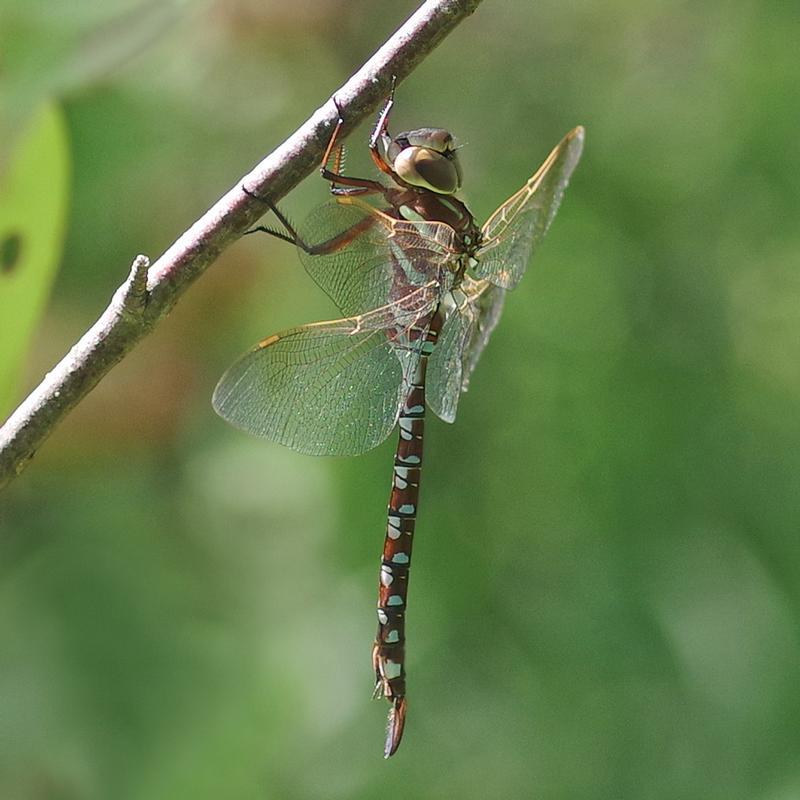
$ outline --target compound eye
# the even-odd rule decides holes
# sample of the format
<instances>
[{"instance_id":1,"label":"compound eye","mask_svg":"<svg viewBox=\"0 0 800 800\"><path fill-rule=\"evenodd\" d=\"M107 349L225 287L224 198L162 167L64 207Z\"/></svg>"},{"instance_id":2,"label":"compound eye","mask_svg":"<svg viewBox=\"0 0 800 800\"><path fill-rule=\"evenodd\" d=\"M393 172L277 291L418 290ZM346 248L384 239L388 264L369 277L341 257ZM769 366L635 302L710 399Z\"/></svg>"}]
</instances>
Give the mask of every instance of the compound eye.
<instances>
[{"instance_id":1,"label":"compound eye","mask_svg":"<svg viewBox=\"0 0 800 800\"><path fill-rule=\"evenodd\" d=\"M403 149L395 159L393 167L396 173L402 180L411 185L425 188L440 194L453 194L460 189L461 181L461 176L455 153L451 152L446 156L427 147L411 146Z\"/></svg>"},{"instance_id":2,"label":"compound eye","mask_svg":"<svg viewBox=\"0 0 800 800\"><path fill-rule=\"evenodd\" d=\"M453 137L449 132L443 129L429 128L422 128L403 134L410 146L424 147L443 154L456 149Z\"/></svg>"}]
</instances>

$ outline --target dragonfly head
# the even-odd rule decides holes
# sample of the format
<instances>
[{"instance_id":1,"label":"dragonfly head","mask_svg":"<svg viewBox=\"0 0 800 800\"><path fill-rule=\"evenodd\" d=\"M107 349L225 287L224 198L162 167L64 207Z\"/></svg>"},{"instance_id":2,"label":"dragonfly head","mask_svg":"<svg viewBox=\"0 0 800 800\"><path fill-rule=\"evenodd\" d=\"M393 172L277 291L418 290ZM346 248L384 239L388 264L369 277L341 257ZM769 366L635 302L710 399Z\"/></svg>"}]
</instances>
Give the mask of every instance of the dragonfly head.
<instances>
[{"instance_id":1,"label":"dragonfly head","mask_svg":"<svg viewBox=\"0 0 800 800\"><path fill-rule=\"evenodd\" d=\"M455 194L461 187L462 175L457 156L457 145L453 136L447 130L431 128L422 128L402 133L395 137L387 149L387 157L395 174L406 184L446 195Z\"/></svg>"}]
</instances>

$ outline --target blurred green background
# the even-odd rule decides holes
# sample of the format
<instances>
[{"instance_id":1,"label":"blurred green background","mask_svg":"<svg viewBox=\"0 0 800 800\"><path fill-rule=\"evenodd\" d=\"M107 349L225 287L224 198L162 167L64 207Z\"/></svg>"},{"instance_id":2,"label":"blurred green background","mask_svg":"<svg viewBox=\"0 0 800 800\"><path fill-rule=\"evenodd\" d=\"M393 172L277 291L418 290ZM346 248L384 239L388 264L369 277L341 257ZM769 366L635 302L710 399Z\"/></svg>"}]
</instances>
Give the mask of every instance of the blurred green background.
<instances>
[{"instance_id":1,"label":"blurred green background","mask_svg":"<svg viewBox=\"0 0 800 800\"><path fill-rule=\"evenodd\" d=\"M778 800L800 799L800 136L799 6L795 3L486 1L400 88L393 128L445 125L460 137L468 200L481 219L519 187L566 131L579 122L588 128L585 154L547 240L507 307L453 426L431 420L409 613L410 712L404 747L389 763L381 759L386 703L369 702L375 594L394 439L360 459L314 459L247 437L222 423L209 406L215 380L240 352L271 331L336 314L286 244L254 236L230 248L157 329L62 425L0 502L0 798L46 799L459 798ZM413 1L341 0L63 3L4 0L0 4L0 120L4 189L15 152L49 119L47 154L30 160L38 204L26 204L28 241L65 242L40 255L46 290L48 261L60 267L43 316L30 320L33 338L10 349L25 356L24 374L7 398L17 402L95 320L138 252L156 255L330 95L417 6ZM297 219L327 197L324 183L312 176L283 203ZM367 171L366 128L350 137L350 172ZM10 298L11 267L0 271L0 300ZM13 202L0 215L0 234L8 236ZM5 318L0 341L23 329Z\"/></svg>"}]
</instances>

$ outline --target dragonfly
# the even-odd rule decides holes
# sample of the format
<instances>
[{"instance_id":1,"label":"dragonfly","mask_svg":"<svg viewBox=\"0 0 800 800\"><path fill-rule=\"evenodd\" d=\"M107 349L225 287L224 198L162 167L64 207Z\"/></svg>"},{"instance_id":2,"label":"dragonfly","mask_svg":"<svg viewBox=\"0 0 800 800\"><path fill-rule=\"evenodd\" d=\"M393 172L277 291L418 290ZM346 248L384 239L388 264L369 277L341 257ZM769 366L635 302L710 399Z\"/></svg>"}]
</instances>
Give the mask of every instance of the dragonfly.
<instances>
[{"instance_id":1,"label":"dragonfly","mask_svg":"<svg viewBox=\"0 0 800 800\"><path fill-rule=\"evenodd\" d=\"M397 426L398 431L380 572L377 608L378 628L372 651L376 696L390 702L383 757L392 757L401 743L407 715L405 629L409 575L419 501L426 406L445 422L454 422L459 401L501 315L506 293L517 285L553 219L582 150L585 130L578 125L559 142L532 177L480 226L459 195L462 179L457 142L447 130L426 127L391 135L388 124L395 97L393 87L369 139L369 153L383 180L356 177L344 174L344 148L339 142L344 121L341 112L323 158L320 175L329 183L332 197L296 229L274 203L262 197L281 225L253 228L296 245L306 271L342 312L342 318L302 325L268 336L241 357L224 373L213 394L214 409L233 426L305 454L339 456L362 454L382 443Z\"/></svg>"}]
</instances>

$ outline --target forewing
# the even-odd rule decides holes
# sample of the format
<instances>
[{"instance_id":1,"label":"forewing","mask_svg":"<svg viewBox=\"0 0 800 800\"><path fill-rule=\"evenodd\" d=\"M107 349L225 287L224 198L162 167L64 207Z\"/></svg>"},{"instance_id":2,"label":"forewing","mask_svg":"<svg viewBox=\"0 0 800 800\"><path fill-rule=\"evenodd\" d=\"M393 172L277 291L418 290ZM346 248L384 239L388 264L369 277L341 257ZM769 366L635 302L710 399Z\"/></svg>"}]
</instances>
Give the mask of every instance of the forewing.
<instances>
[{"instance_id":1,"label":"forewing","mask_svg":"<svg viewBox=\"0 0 800 800\"><path fill-rule=\"evenodd\" d=\"M359 314L392 302L431 281L437 281L445 288L456 251L455 233L449 225L439 222L397 220L354 197L338 197L313 211L300 230L301 237L312 252L300 251L301 258L308 273L346 316Z\"/></svg>"},{"instance_id":2,"label":"forewing","mask_svg":"<svg viewBox=\"0 0 800 800\"><path fill-rule=\"evenodd\" d=\"M474 269L474 274L503 289L512 289L518 284L536 248L544 236L558 208L571 175L581 155L584 137L584 128L576 127L555 147L542 165L523 187L496 210L482 227L483 243L476 256L478 262Z\"/></svg>"},{"instance_id":3,"label":"forewing","mask_svg":"<svg viewBox=\"0 0 800 800\"><path fill-rule=\"evenodd\" d=\"M395 345L395 333L419 324L428 318L435 307L439 293L437 285L430 283L398 302L359 316L294 328L267 338L231 366L218 383L213 396L214 409L228 422L247 432L287 446L301 453L316 455L355 455L375 447L388 436L396 422L400 406L408 392L424 337L420 337L412 348Z\"/></svg>"}]
</instances>

